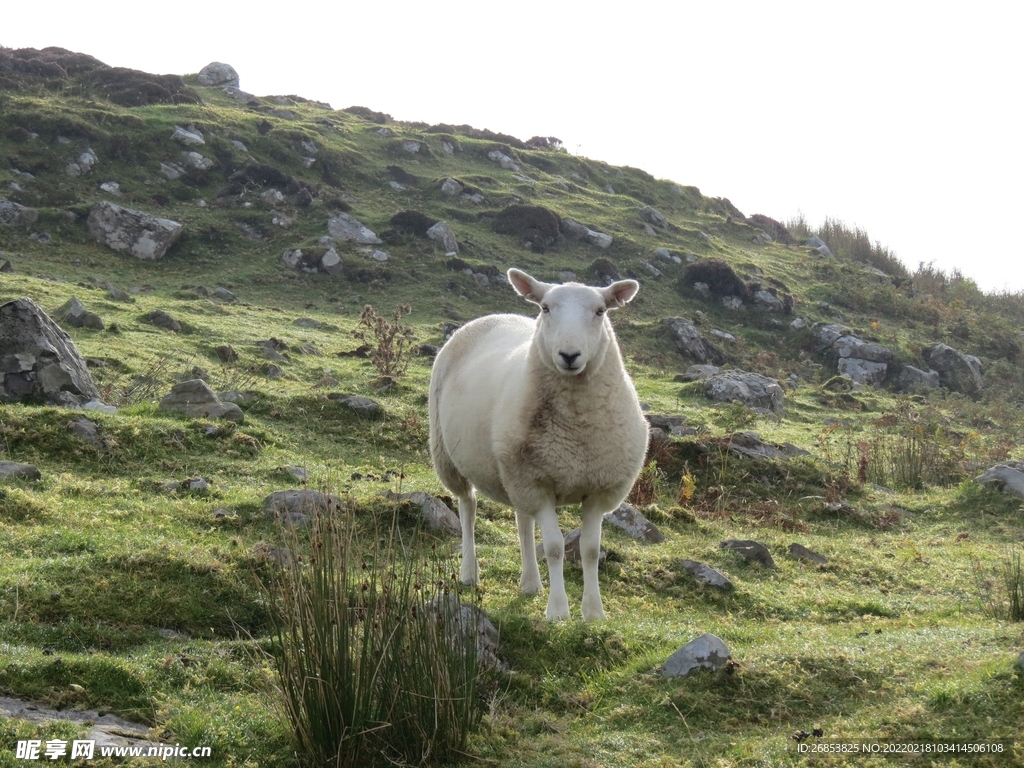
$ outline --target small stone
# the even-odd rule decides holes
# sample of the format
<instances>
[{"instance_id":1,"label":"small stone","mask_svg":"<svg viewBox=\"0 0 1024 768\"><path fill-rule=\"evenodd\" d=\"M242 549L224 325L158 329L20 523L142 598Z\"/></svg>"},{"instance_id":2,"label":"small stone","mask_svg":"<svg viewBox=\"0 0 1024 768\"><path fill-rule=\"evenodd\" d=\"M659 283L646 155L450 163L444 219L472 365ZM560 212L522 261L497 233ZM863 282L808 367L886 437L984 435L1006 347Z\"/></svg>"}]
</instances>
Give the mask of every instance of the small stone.
<instances>
[{"instance_id":1,"label":"small stone","mask_svg":"<svg viewBox=\"0 0 1024 768\"><path fill-rule=\"evenodd\" d=\"M293 489L276 491L264 498L263 505L264 511L271 516L293 525L303 525L318 512L327 515L342 508L342 501L339 497L308 489Z\"/></svg>"},{"instance_id":2,"label":"small stone","mask_svg":"<svg viewBox=\"0 0 1024 768\"><path fill-rule=\"evenodd\" d=\"M665 540L664 534L637 510L629 504L623 502L617 509L605 515L604 521L622 530L632 537L646 543L653 544L659 543Z\"/></svg>"},{"instance_id":3,"label":"small stone","mask_svg":"<svg viewBox=\"0 0 1024 768\"><path fill-rule=\"evenodd\" d=\"M163 310L153 310L143 316L143 320L151 324L164 329L172 331L180 331L181 327L180 323Z\"/></svg>"},{"instance_id":4,"label":"small stone","mask_svg":"<svg viewBox=\"0 0 1024 768\"><path fill-rule=\"evenodd\" d=\"M727 647L721 639L714 635L707 633L690 642L677 651L665 662L662 672L664 677L682 677L687 675L695 669L705 669L714 670L722 668L731 659L731 655Z\"/></svg>"},{"instance_id":5,"label":"small stone","mask_svg":"<svg viewBox=\"0 0 1024 768\"><path fill-rule=\"evenodd\" d=\"M751 540L738 540L732 539L721 542L720 548L736 552L746 559L752 562L758 563L768 568L775 569L777 567L768 549L764 545L759 542Z\"/></svg>"},{"instance_id":6,"label":"small stone","mask_svg":"<svg viewBox=\"0 0 1024 768\"><path fill-rule=\"evenodd\" d=\"M679 566L691 574L698 583L721 589L732 589L733 585L730 579L720 572L702 562L686 559L679 562Z\"/></svg>"},{"instance_id":7,"label":"small stone","mask_svg":"<svg viewBox=\"0 0 1024 768\"><path fill-rule=\"evenodd\" d=\"M461 533L461 524L457 515L441 500L424 492L416 492L400 494L389 491L382 495L395 502L403 502L407 501L419 506L424 520L429 528L435 530L446 531L450 533Z\"/></svg>"},{"instance_id":8,"label":"small stone","mask_svg":"<svg viewBox=\"0 0 1024 768\"><path fill-rule=\"evenodd\" d=\"M798 543L792 543L789 547L789 552L795 557L821 565L825 565L829 562L828 558L805 547Z\"/></svg>"}]
</instances>

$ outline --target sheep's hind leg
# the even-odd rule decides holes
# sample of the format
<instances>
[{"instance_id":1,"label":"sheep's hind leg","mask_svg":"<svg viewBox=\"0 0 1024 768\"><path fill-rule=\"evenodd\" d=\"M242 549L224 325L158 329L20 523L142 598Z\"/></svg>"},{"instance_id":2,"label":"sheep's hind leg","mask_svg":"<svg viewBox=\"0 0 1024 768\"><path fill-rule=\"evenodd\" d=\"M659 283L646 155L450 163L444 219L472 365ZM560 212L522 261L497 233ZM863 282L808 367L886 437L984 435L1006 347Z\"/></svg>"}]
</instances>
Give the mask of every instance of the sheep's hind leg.
<instances>
[{"instance_id":1,"label":"sheep's hind leg","mask_svg":"<svg viewBox=\"0 0 1024 768\"><path fill-rule=\"evenodd\" d=\"M516 520L521 552L522 570L520 589L524 594L535 594L541 590L541 579L537 560L535 538L534 539L535 523L534 518L516 511Z\"/></svg>"},{"instance_id":2,"label":"sheep's hind leg","mask_svg":"<svg viewBox=\"0 0 1024 768\"><path fill-rule=\"evenodd\" d=\"M583 582L582 615L585 620L602 620L606 618L603 608L599 584L598 571L603 515L600 507L584 504L582 512L582 528L580 540L580 550L583 572Z\"/></svg>"},{"instance_id":3,"label":"sheep's hind leg","mask_svg":"<svg viewBox=\"0 0 1024 768\"><path fill-rule=\"evenodd\" d=\"M554 506L550 505L539 510L536 516L536 520L540 527L549 571L549 596L546 614L547 620L565 620L569 618L569 607L563 579L564 549L564 538L559 527L557 515Z\"/></svg>"},{"instance_id":4,"label":"sheep's hind leg","mask_svg":"<svg viewBox=\"0 0 1024 768\"><path fill-rule=\"evenodd\" d=\"M475 545L475 521L477 505L475 492L471 487L467 494L458 496L459 515L462 528L462 558L460 579L463 584L474 585L479 582L479 569Z\"/></svg>"}]
</instances>

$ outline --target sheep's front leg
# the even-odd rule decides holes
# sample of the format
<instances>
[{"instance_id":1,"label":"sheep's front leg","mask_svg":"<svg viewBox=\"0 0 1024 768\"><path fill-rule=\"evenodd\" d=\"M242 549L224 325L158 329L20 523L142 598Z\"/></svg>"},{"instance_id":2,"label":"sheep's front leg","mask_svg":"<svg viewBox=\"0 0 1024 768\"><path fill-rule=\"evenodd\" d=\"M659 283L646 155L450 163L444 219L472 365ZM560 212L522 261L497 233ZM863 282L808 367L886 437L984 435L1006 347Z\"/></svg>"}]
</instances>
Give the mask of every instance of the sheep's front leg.
<instances>
[{"instance_id":1,"label":"sheep's front leg","mask_svg":"<svg viewBox=\"0 0 1024 768\"><path fill-rule=\"evenodd\" d=\"M516 520L521 552L522 570L520 589L523 593L533 595L541 590L541 582L536 553L536 545L534 536L535 524L533 517L516 511Z\"/></svg>"},{"instance_id":2,"label":"sheep's front leg","mask_svg":"<svg viewBox=\"0 0 1024 768\"><path fill-rule=\"evenodd\" d=\"M547 620L565 620L569 618L569 607L563 579L564 549L564 539L559 526L554 504L544 507L537 513L536 520L540 527L549 573L549 596L546 614Z\"/></svg>"},{"instance_id":3,"label":"sheep's front leg","mask_svg":"<svg viewBox=\"0 0 1024 768\"><path fill-rule=\"evenodd\" d=\"M458 497L459 516L462 528L462 558L460 579L463 584L470 585L476 585L479 581L479 569L475 546L475 521L477 506L475 491L471 488L466 495Z\"/></svg>"},{"instance_id":4,"label":"sheep's front leg","mask_svg":"<svg viewBox=\"0 0 1024 768\"><path fill-rule=\"evenodd\" d=\"M584 585L582 603L582 615L585 620L602 620L606 618L603 608L599 585L598 570L603 517L603 506L589 505L585 503L582 510L582 527L580 545Z\"/></svg>"}]
</instances>

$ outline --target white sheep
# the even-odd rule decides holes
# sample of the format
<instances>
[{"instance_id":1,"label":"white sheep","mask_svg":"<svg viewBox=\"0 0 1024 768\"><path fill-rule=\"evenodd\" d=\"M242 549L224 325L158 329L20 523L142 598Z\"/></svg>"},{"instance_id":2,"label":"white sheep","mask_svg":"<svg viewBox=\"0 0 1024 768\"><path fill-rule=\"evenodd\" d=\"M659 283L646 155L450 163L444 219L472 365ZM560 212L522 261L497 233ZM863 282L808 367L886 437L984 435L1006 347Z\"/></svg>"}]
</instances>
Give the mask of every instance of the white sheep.
<instances>
[{"instance_id":1,"label":"white sheep","mask_svg":"<svg viewBox=\"0 0 1024 768\"><path fill-rule=\"evenodd\" d=\"M429 389L430 443L435 469L442 483L458 498L463 535L461 581L467 584L478 583L479 571L474 538L476 491L515 509L522 559L521 591L532 595L542 588L534 539L534 522L540 525L551 585L546 614L551 621L569 618L569 608L563 580L564 543L555 508L580 503L582 511L581 553L584 581L582 612L584 620L605 618L597 578L603 515L621 505L641 469L648 442L648 428L606 312L630 302L640 287L635 280L621 280L601 289L574 283L560 285L541 282L515 268L507 276L518 294L542 308L536 320L508 313L475 319L457 331L437 355Z\"/></svg>"}]
</instances>

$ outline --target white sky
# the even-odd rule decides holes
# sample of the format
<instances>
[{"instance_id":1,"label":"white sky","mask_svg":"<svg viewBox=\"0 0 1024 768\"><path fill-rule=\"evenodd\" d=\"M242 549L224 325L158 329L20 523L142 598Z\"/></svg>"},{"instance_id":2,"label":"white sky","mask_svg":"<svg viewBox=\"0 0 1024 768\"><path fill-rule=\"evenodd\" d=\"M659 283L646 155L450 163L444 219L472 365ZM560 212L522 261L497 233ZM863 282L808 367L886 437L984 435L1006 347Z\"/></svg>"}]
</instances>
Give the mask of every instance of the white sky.
<instances>
[{"instance_id":1,"label":"white sky","mask_svg":"<svg viewBox=\"0 0 1024 768\"><path fill-rule=\"evenodd\" d=\"M744 214L762 213L784 221L801 210L813 225L830 216L863 228L912 267L929 260L948 272L955 266L986 290L1024 291L1024 240L1015 227L1024 205L1024 42L1024 4L1007 0L952 4L900 0L844 2L676 2L562 3L557 0L490 3L479 0L410 3L406 0L281 4L207 2L193 6L118 0L93 6L61 0L44 3L7 3L0 20L0 44L9 48L58 46L92 55L106 63L161 74L193 74L212 61L228 62L240 73L242 89L259 95L294 94L331 103L336 109L358 104L407 120L471 125L526 138L537 135L558 137L575 153L700 188L707 195L728 197Z\"/></svg>"}]
</instances>

